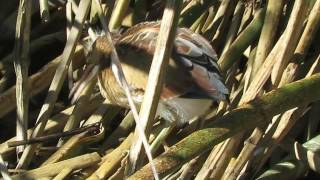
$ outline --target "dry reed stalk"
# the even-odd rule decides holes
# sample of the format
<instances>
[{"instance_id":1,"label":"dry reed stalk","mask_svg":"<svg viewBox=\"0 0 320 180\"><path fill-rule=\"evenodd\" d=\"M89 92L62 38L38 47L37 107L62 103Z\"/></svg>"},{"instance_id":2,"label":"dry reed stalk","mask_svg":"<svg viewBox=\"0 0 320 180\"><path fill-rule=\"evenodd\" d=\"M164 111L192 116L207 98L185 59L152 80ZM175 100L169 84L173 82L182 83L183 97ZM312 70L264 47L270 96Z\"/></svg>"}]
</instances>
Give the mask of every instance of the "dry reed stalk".
<instances>
[{"instance_id":1,"label":"dry reed stalk","mask_svg":"<svg viewBox=\"0 0 320 180\"><path fill-rule=\"evenodd\" d=\"M237 3L238 0L234 0L236 1L230 1L230 2L223 16L223 18L219 25L217 29L213 34L211 42L212 46L215 47L215 50L220 53L218 53L219 55L222 50L222 47L224 43L226 35L228 31L227 27L229 26L231 22L231 18L234 13ZM222 4L223 6L223 3Z\"/></svg>"},{"instance_id":2,"label":"dry reed stalk","mask_svg":"<svg viewBox=\"0 0 320 180\"><path fill-rule=\"evenodd\" d=\"M244 29L234 41L229 48L225 53L221 55L218 62L220 66L221 71L223 72L227 72L227 71L232 65L232 64L240 58L242 54L248 47L258 36L262 27L263 23L263 18L265 13L265 9L260 9L256 14L254 18L250 24Z\"/></svg>"},{"instance_id":3,"label":"dry reed stalk","mask_svg":"<svg viewBox=\"0 0 320 180\"><path fill-rule=\"evenodd\" d=\"M268 123L269 117L275 115L302 104L306 104L320 99L320 74L318 73L308 78L291 83L283 87L268 93L255 100L241 106L231 111L227 114L216 120L212 123L208 124L206 129L198 130L177 143L164 153L155 159L155 165L161 177L166 175L179 168L186 162L209 149L213 146L234 135L245 130L255 127L262 124ZM148 164L127 179L139 179L144 178L149 179L153 177L152 172Z\"/></svg>"},{"instance_id":4,"label":"dry reed stalk","mask_svg":"<svg viewBox=\"0 0 320 180\"><path fill-rule=\"evenodd\" d=\"M41 166L46 166L46 165L58 162L64 159L66 158L64 157L70 157L69 155L71 151L71 149L74 149L76 145L77 147L81 141L79 140L85 136L87 132L84 132L73 136L64 143L58 150L45 160L46 161L42 163Z\"/></svg>"},{"instance_id":5,"label":"dry reed stalk","mask_svg":"<svg viewBox=\"0 0 320 180\"><path fill-rule=\"evenodd\" d=\"M237 148L241 141L239 141L240 137L237 137L238 136L242 136L242 133L238 134L240 135L235 136L238 138L231 138L217 145L212 151L210 155L211 159L209 157L203 166L201 170L197 175L195 179L195 180L210 179L221 179L224 171L227 167L229 161L230 161L234 154Z\"/></svg>"},{"instance_id":6,"label":"dry reed stalk","mask_svg":"<svg viewBox=\"0 0 320 180\"><path fill-rule=\"evenodd\" d=\"M73 110L74 106L72 106L62 111L49 119L44 131L44 134L50 134L59 132L64 126L66 123ZM15 148L9 148L7 145L8 142L14 141L16 140L15 137L12 138L0 144L0 154L1 154L6 158L12 155ZM93 112L102 102L100 98L95 98L88 104L88 109L87 107L84 111L86 117L87 116ZM28 132L29 136L31 134L32 130L33 129L29 129Z\"/></svg>"},{"instance_id":7,"label":"dry reed stalk","mask_svg":"<svg viewBox=\"0 0 320 180\"><path fill-rule=\"evenodd\" d=\"M58 65L61 61L63 56L59 56L53 60L46 65L38 72L30 76L28 81L29 83L29 87L34 87L30 89L30 97L36 96L37 95L48 87L54 75L56 69ZM16 98L15 94L16 90L16 86L14 86L9 89L0 95L0 118L4 117L7 114L16 108ZM84 64L84 60L83 49L81 46L78 46L75 51L74 60L75 58L74 64L75 68L78 68Z\"/></svg>"},{"instance_id":8,"label":"dry reed stalk","mask_svg":"<svg viewBox=\"0 0 320 180\"><path fill-rule=\"evenodd\" d=\"M226 12L232 2L233 1L227 0L223 0L220 5L218 10L213 20L208 26L207 30L204 32L204 36L208 39L212 39L218 28L220 24L223 20Z\"/></svg>"},{"instance_id":9,"label":"dry reed stalk","mask_svg":"<svg viewBox=\"0 0 320 180\"><path fill-rule=\"evenodd\" d=\"M214 4L220 3L216 0L206 0L202 1L192 0L190 3L185 6L181 12L180 18L179 21L179 26L186 27L190 27L201 15L201 14ZM213 15L212 13L210 17L214 18L211 16ZM210 22L211 24L211 21Z\"/></svg>"},{"instance_id":10,"label":"dry reed stalk","mask_svg":"<svg viewBox=\"0 0 320 180\"><path fill-rule=\"evenodd\" d=\"M93 173L92 173L90 177L87 178L87 180L95 180L104 179L110 176L115 172L116 168L120 165L121 161L124 158L123 153L129 150L132 143L133 138L133 134L131 133L126 139L125 141L121 143L121 145L117 147L117 148L110 153L106 155L102 158L102 163L101 163L99 168Z\"/></svg>"},{"instance_id":11,"label":"dry reed stalk","mask_svg":"<svg viewBox=\"0 0 320 180\"><path fill-rule=\"evenodd\" d=\"M73 129L79 127L81 121L83 117L83 110L88 107L87 106L88 102L90 101L90 97L92 94L93 89L96 84L97 81L96 78L90 82L89 83L82 92L77 102L76 103L72 113L67 122L63 130L65 132ZM60 146L69 138L61 138L58 143L58 146Z\"/></svg>"},{"instance_id":12,"label":"dry reed stalk","mask_svg":"<svg viewBox=\"0 0 320 180\"><path fill-rule=\"evenodd\" d=\"M67 67L69 66L70 62L73 57L77 43L78 42L83 25L84 21L86 18L91 2L90 0L82 0L79 6L78 13L75 18L75 23L71 30L70 36L66 44L66 46L62 55L62 60L59 65L54 76L51 84L49 88L49 92L42 107L37 120L37 125L32 133L32 137L36 137L42 135L45 126L50 116L53 109L55 103L57 99L67 72ZM26 168L30 163L37 145L28 145L24 151L18 163L17 168Z\"/></svg>"},{"instance_id":13,"label":"dry reed stalk","mask_svg":"<svg viewBox=\"0 0 320 180\"><path fill-rule=\"evenodd\" d=\"M105 151L116 145L118 145L121 138L128 136L133 129L135 124L134 122L134 118L132 112L130 111L121 122L119 126L111 133L109 137L106 138L100 148L103 151Z\"/></svg>"},{"instance_id":14,"label":"dry reed stalk","mask_svg":"<svg viewBox=\"0 0 320 180\"><path fill-rule=\"evenodd\" d=\"M119 29L121 25L121 23L127 12L127 10L129 6L130 1L128 0L118 0L112 12L112 14L109 22L109 26L108 26L110 31L113 32Z\"/></svg>"},{"instance_id":15,"label":"dry reed stalk","mask_svg":"<svg viewBox=\"0 0 320 180\"><path fill-rule=\"evenodd\" d=\"M270 137L265 139L264 138L264 142L269 139L269 142L271 138L273 143L269 143L269 146L266 147L263 153L260 157L262 158L257 161L256 159L256 168L255 173L257 173L259 169L260 170L262 166L270 156L271 154L275 149L277 145L288 133L299 119L305 112L308 106L304 105L300 105L299 108L294 108L287 111L283 113L279 121L279 123L273 123L272 126L276 126L274 132L270 132L266 133L266 137ZM313 65L313 66L308 73L309 74L305 77L308 77L315 73L319 72L320 60L320 56L318 56L318 58Z\"/></svg>"},{"instance_id":16,"label":"dry reed stalk","mask_svg":"<svg viewBox=\"0 0 320 180\"><path fill-rule=\"evenodd\" d=\"M71 0L68 0L65 7L66 15L66 38L68 39L70 35L71 27L72 29L73 19L72 4ZM73 65L73 61L71 61L71 62L68 69L68 84L70 90L73 86L73 69L74 71Z\"/></svg>"},{"instance_id":17,"label":"dry reed stalk","mask_svg":"<svg viewBox=\"0 0 320 180\"><path fill-rule=\"evenodd\" d=\"M239 0L236 6L231 23L228 33L226 37L226 41L224 45L224 50L223 48L222 54L224 54L230 46L236 37L237 33L238 32L241 20L242 17L245 9L244 4L241 0Z\"/></svg>"},{"instance_id":18,"label":"dry reed stalk","mask_svg":"<svg viewBox=\"0 0 320 180\"><path fill-rule=\"evenodd\" d=\"M49 9L48 0L39 0L40 8L40 14L41 18L44 23L48 22L50 20L50 16Z\"/></svg>"},{"instance_id":19,"label":"dry reed stalk","mask_svg":"<svg viewBox=\"0 0 320 180\"><path fill-rule=\"evenodd\" d=\"M315 34L320 24L319 11L320 13L320 2L317 2L314 6L309 16L309 20L299 42L294 54L295 54L293 58L301 58L300 62L303 60L310 45ZM305 107L303 108L291 110L283 114L283 117L281 117L280 124L273 137L278 143L287 133L293 126L298 118L300 117L299 114L303 114ZM294 62L290 65L293 65L293 67L289 65L287 69L283 75L281 80L279 86L283 86L284 84L292 82L295 78L298 69L298 65ZM263 159L258 162L256 159L256 163L258 163L257 168L255 171L256 172L261 168L264 163L274 150L274 143L268 147L262 158ZM314 74L317 64L317 59L312 69L311 67L310 73L313 71ZM276 124L272 124L269 126L276 126ZM284 134L280 136L276 134ZM259 136L262 136L261 132ZM297 59L294 60L297 61Z\"/></svg>"},{"instance_id":20,"label":"dry reed stalk","mask_svg":"<svg viewBox=\"0 0 320 180\"><path fill-rule=\"evenodd\" d=\"M202 34L207 31L209 26L213 20L217 12L218 6L219 8L219 4L218 2L214 4L213 3L210 7L209 5L208 11L209 15L208 13L208 17L207 17L205 22L201 30L201 32Z\"/></svg>"},{"instance_id":21,"label":"dry reed stalk","mask_svg":"<svg viewBox=\"0 0 320 180\"><path fill-rule=\"evenodd\" d=\"M60 174L56 174L58 175L56 176L51 180L63 180L67 178L69 174L70 175L71 174L73 170L70 168L64 168L66 169L62 169L59 173Z\"/></svg>"},{"instance_id":22,"label":"dry reed stalk","mask_svg":"<svg viewBox=\"0 0 320 180\"><path fill-rule=\"evenodd\" d=\"M283 45L280 49L278 54L277 55L278 59L272 68L271 79L273 86L277 87L278 86L281 79L282 74L285 68L288 64L292 57L294 52L297 47L297 44L300 38L300 36L304 27L304 24L303 24L307 17L308 7L309 7L309 3L308 1L304 1L300 3L302 4L296 4L295 2L291 15L290 13L290 17L287 28L286 28L285 32L290 38L289 40L288 38L288 43ZM292 18L296 21L292 24L290 24ZM298 8L300 9L295 9Z\"/></svg>"},{"instance_id":23,"label":"dry reed stalk","mask_svg":"<svg viewBox=\"0 0 320 180\"><path fill-rule=\"evenodd\" d=\"M29 57L30 41L31 21L31 17L32 11L31 13L32 1L30 0L20 0L16 25L15 42L13 54L14 62L14 66L16 74L16 98L17 108L16 131L16 136L17 140L26 140L27 138L28 121L29 107L29 98L28 75L28 71L30 62ZM20 153L24 150L24 146L18 146L17 149L18 158L21 154Z\"/></svg>"},{"instance_id":24,"label":"dry reed stalk","mask_svg":"<svg viewBox=\"0 0 320 180\"><path fill-rule=\"evenodd\" d=\"M94 153L82 155L74 158L69 159L59 162L47 165L39 168L24 172L20 174L12 176L12 180L29 179L38 179L44 177L48 177L55 176L60 173L63 169L68 168L72 168L70 169L76 170L88 167L96 164L100 162L101 158L98 153L94 152Z\"/></svg>"},{"instance_id":25,"label":"dry reed stalk","mask_svg":"<svg viewBox=\"0 0 320 180\"><path fill-rule=\"evenodd\" d=\"M264 19L264 23L261 32L257 48L256 56L254 61L251 75L250 79L251 79L256 75L257 71L264 61L272 49L276 35L280 18L281 13L283 10L284 1L282 0L272 0L268 1L267 11Z\"/></svg>"},{"instance_id":26,"label":"dry reed stalk","mask_svg":"<svg viewBox=\"0 0 320 180\"><path fill-rule=\"evenodd\" d=\"M239 142L243 142L242 141L244 134L245 133L239 133L239 134L235 136L230 138L226 143L228 144L220 147L220 153L215 155L216 157L212 163L216 166L211 169L213 169L208 176L214 178L220 179L227 173L231 171L224 171L227 169L232 169L230 166L230 161L233 156L236 156L236 149L240 146ZM231 102L229 109L232 109L237 106L239 102L241 99L241 91L245 92L246 75L250 72L250 62L252 62L253 61L255 56L256 48L254 48L250 53L248 61L248 66L246 71L241 79L242 79L238 88L236 91L232 91L230 96L232 101ZM240 63L238 63L233 65L233 66L229 71L229 77L235 76L235 73L238 69L238 64ZM228 79L227 83L231 83L229 79ZM235 99L239 99L236 102ZM225 112L227 111L223 111L221 112Z\"/></svg>"},{"instance_id":27,"label":"dry reed stalk","mask_svg":"<svg viewBox=\"0 0 320 180\"><path fill-rule=\"evenodd\" d=\"M263 65L259 70L254 78L247 91L242 98L239 104L245 103L255 98L262 89L264 84L271 73L273 65L276 63L275 59L270 59L276 57L276 51L278 52L277 57L280 56L280 60L286 58L292 51L298 38L295 35L295 33L299 33L303 28L302 24L303 16L306 11L307 3L303 1L296 1L295 5L286 30L278 42L265 61ZM229 179L236 179L245 165L252 156L251 156L256 147L257 143L259 142L263 135L265 126L255 129L249 138L234 164L234 167L230 167L230 169L224 177L224 178ZM279 47L279 49L275 48Z\"/></svg>"},{"instance_id":28,"label":"dry reed stalk","mask_svg":"<svg viewBox=\"0 0 320 180\"><path fill-rule=\"evenodd\" d=\"M208 12L206 11L204 11L197 20L193 23L189 29L192 31L196 32L198 30L199 32L205 22L206 18L207 18Z\"/></svg>"},{"instance_id":29,"label":"dry reed stalk","mask_svg":"<svg viewBox=\"0 0 320 180\"><path fill-rule=\"evenodd\" d=\"M246 95L242 99L241 104L249 101L255 98L260 91L272 72L273 65L275 64L278 57L281 59L291 52L293 46L295 48L294 43L297 38L296 34L300 33L303 27L302 24L302 20L301 16L305 13L305 10L307 2L299 0L296 0L294 8L292 14L288 23L286 31L282 35L270 53L252 81L248 89Z\"/></svg>"},{"instance_id":30,"label":"dry reed stalk","mask_svg":"<svg viewBox=\"0 0 320 180\"><path fill-rule=\"evenodd\" d=\"M180 9L182 2L181 0L168 0L163 15L159 34L157 39L156 46L150 70L147 84L143 100L140 111L140 120L143 128L147 135L150 130L153 124L162 88L164 74L166 71L166 67L170 58L175 36L175 32L177 27L178 21L178 17L180 13ZM133 174L138 168L142 166L143 159L141 155L142 140L140 136L139 129L136 129L135 134L134 143L131 149L130 149L127 173L127 175Z\"/></svg>"}]
</instances>

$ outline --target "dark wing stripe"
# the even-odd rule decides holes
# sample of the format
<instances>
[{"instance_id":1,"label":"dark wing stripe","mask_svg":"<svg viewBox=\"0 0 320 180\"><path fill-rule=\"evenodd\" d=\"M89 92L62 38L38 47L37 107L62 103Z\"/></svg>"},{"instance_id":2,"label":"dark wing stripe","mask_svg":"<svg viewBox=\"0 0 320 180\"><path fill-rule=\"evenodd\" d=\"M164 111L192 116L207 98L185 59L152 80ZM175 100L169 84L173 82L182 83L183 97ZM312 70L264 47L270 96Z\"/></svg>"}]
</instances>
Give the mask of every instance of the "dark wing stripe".
<instances>
[{"instance_id":1,"label":"dark wing stripe","mask_svg":"<svg viewBox=\"0 0 320 180\"><path fill-rule=\"evenodd\" d=\"M177 58L184 66L188 68L196 84L204 91L209 95L214 98L220 100L226 100L226 95L230 93L223 82L217 62L216 63L217 58L216 54L207 40L200 36L186 29L180 29L177 35L175 42L175 51Z\"/></svg>"},{"instance_id":2,"label":"dark wing stripe","mask_svg":"<svg viewBox=\"0 0 320 180\"><path fill-rule=\"evenodd\" d=\"M207 68L209 71L214 72L220 75L220 71L212 62L211 60L210 62L210 57L205 55L203 55L200 57L194 57L182 54L179 54L180 58L181 56L180 60L182 64L188 64L190 67L190 64L194 63L202 66ZM185 62L185 61L189 61L190 62ZM206 61L203 60L206 59ZM202 60L199 60L200 59Z\"/></svg>"}]
</instances>

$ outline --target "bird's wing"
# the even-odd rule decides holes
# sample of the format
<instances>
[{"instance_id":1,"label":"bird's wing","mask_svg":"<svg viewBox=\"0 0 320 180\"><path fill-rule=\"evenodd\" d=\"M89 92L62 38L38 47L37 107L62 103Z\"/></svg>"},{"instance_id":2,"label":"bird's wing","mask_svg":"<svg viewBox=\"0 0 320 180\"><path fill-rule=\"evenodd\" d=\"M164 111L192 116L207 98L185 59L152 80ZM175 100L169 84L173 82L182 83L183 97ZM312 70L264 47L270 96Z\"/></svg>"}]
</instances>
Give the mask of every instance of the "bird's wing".
<instances>
[{"instance_id":1,"label":"bird's wing","mask_svg":"<svg viewBox=\"0 0 320 180\"><path fill-rule=\"evenodd\" d=\"M180 28L177 32L175 43L175 52L178 59L183 65L189 69L192 76L198 86L209 95L214 98L218 100L226 100L227 96L229 92L224 83L220 73L219 67L217 63L217 57L216 53L212 48L209 42L204 38L198 34L194 33L189 30L184 28Z\"/></svg>"},{"instance_id":2,"label":"bird's wing","mask_svg":"<svg viewBox=\"0 0 320 180\"><path fill-rule=\"evenodd\" d=\"M170 98L188 93L194 83L206 94L218 100L225 100L226 96L229 92L224 84L220 74L218 65L216 61L218 57L208 41L200 35L184 28L178 28L174 45L173 54L178 64L183 64L184 69L180 67L174 71L177 72L185 72L185 69L189 70L189 74L191 74L192 78L188 77L185 73L180 74L175 77L170 77L169 82L163 91L163 97ZM129 46L127 48L145 52L152 56L154 54L155 48L160 26L160 22L150 22L146 23L142 23L132 27L122 35L117 44L119 46ZM173 74L169 72L166 74ZM189 80L192 79L193 83Z\"/></svg>"},{"instance_id":3,"label":"bird's wing","mask_svg":"<svg viewBox=\"0 0 320 180\"><path fill-rule=\"evenodd\" d=\"M118 46L126 46L137 51L142 51L147 53L151 55L154 53L159 30L160 26L159 22L147 22L143 23L140 23L130 28L124 33L123 34L117 43Z\"/></svg>"}]
</instances>

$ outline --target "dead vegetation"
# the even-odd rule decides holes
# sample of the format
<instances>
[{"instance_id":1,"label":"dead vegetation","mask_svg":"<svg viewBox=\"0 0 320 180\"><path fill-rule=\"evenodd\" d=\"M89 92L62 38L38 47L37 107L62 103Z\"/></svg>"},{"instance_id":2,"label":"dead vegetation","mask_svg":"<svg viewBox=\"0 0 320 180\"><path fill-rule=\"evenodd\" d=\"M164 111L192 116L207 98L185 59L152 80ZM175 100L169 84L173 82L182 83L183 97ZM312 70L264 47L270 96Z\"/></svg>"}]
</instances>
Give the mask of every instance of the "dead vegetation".
<instances>
[{"instance_id":1,"label":"dead vegetation","mask_svg":"<svg viewBox=\"0 0 320 180\"><path fill-rule=\"evenodd\" d=\"M319 178L319 147L320 76L319 72L320 50L320 0L314 0L182 0L151 1L143 0L68 0L63 1L47 0L34 1L28 0L0 1L0 141L0 168L3 179L91 179L150 179L155 178L142 146L141 131L146 133L153 159L152 164L161 179L282 179ZM161 20L161 29L154 56L145 96L140 113L134 108L130 110L113 105L101 97L94 78L76 95L78 100L74 104L68 96L73 87L77 87L86 68L94 65L88 57L86 40L91 36L92 27L97 25L107 33L109 28L112 34L120 33L140 22ZM230 92L230 103L222 102L205 115L194 119L188 125L181 127L171 127L164 121L154 121L161 90L162 76L166 76L165 72L177 27L186 27L208 39L218 55L218 63ZM126 88L126 79L120 79L124 88ZM135 128L135 120L139 120L140 128ZM113 57L117 56L113 50Z\"/></svg>"}]
</instances>

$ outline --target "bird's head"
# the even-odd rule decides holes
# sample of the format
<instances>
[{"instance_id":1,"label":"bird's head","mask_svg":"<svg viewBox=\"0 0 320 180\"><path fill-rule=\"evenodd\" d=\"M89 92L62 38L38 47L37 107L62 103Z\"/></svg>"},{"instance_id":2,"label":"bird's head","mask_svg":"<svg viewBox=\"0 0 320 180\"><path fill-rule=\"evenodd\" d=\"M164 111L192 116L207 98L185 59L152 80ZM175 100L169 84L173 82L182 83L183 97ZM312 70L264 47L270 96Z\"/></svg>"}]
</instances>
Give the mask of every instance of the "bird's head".
<instances>
[{"instance_id":1,"label":"bird's head","mask_svg":"<svg viewBox=\"0 0 320 180\"><path fill-rule=\"evenodd\" d=\"M100 36L96 39L95 43L95 47L97 51L97 52L101 53L106 56L110 56L112 51L110 43L108 41L106 36Z\"/></svg>"}]
</instances>

